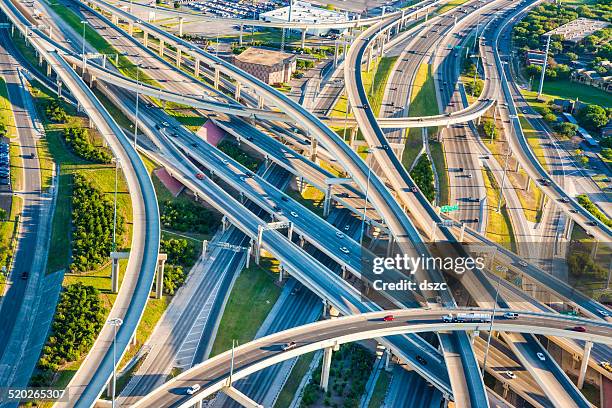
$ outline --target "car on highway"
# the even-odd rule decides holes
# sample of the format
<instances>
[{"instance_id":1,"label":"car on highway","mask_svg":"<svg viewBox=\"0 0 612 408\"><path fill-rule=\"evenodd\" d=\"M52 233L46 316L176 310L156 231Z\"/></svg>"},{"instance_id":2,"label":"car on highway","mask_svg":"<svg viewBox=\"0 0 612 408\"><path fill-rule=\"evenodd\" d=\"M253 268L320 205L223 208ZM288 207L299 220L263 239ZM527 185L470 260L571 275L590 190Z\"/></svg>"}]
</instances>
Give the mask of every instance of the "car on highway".
<instances>
[{"instance_id":1,"label":"car on highway","mask_svg":"<svg viewBox=\"0 0 612 408\"><path fill-rule=\"evenodd\" d=\"M163 127L169 127L170 125L167 121L163 121L162 124Z\"/></svg>"},{"instance_id":2,"label":"car on highway","mask_svg":"<svg viewBox=\"0 0 612 408\"><path fill-rule=\"evenodd\" d=\"M597 226L597 223L594 221L588 221L585 223L589 226Z\"/></svg>"},{"instance_id":3,"label":"car on highway","mask_svg":"<svg viewBox=\"0 0 612 408\"><path fill-rule=\"evenodd\" d=\"M289 201L289 198L286 196L281 196L281 200L287 202Z\"/></svg>"},{"instance_id":4,"label":"car on highway","mask_svg":"<svg viewBox=\"0 0 612 408\"><path fill-rule=\"evenodd\" d=\"M609 372L612 372L612 365L607 361L602 361L598 364L602 367Z\"/></svg>"},{"instance_id":5,"label":"car on highway","mask_svg":"<svg viewBox=\"0 0 612 408\"><path fill-rule=\"evenodd\" d=\"M456 170L459 172L463 172L464 170L464 168L462 167L460 167Z\"/></svg>"},{"instance_id":6,"label":"car on highway","mask_svg":"<svg viewBox=\"0 0 612 408\"><path fill-rule=\"evenodd\" d=\"M292 217L297 218L299 217L298 213L294 211L291 211L290 213Z\"/></svg>"},{"instance_id":7,"label":"car on highway","mask_svg":"<svg viewBox=\"0 0 612 408\"><path fill-rule=\"evenodd\" d=\"M229 165L229 161L227 159L223 158L222 161L224 165Z\"/></svg>"},{"instance_id":8,"label":"car on highway","mask_svg":"<svg viewBox=\"0 0 612 408\"><path fill-rule=\"evenodd\" d=\"M341 239L344 238L344 234L342 232L338 231L337 230L336 235L337 237Z\"/></svg>"},{"instance_id":9,"label":"car on highway","mask_svg":"<svg viewBox=\"0 0 612 408\"><path fill-rule=\"evenodd\" d=\"M21 278L23 280L27 280L29 277L29 272L25 271L23 273L22 271Z\"/></svg>"},{"instance_id":10,"label":"car on highway","mask_svg":"<svg viewBox=\"0 0 612 408\"><path fill-rule=\"evenodd\" d=\"M350 253L349 252L348 248L344 246L342 246L341 248L340 246L340 251L346 254Z\"/></svg>"},{"instance_id":11,"label":"car on highway","mask_svg":"<svg viewBox=\"0 0 612 408\"><path fill-rule=\"evenodd\" d=\"M603 317L609 317L610 315L610 313L606 311L602 310L598 310L598 313Z\"/></svg>"},{"instance_id":12,"label":"car on highway","mask_svg":"<svg viewBox=\"0 0 612 408\"><path fill-rule=\"evenodd\" d=\"M540 361L545 361L546 359L543 353L539 352L537 353L536 354L536 355Z\"/></svg>"},{"instance_id":13,"label":"car on highway","mask_svg":"<svg viewBox=\"0 0 612 408\"><path fill-rule=\"evenodd\" d=\"M417 354L416 359L421 365L427 365L427 362L422 356L418 355Z\"/></svg>"},{"instance_id":14,"label":"car on highway","mask_svg":"<svg viewBox=\"0 0 612 408\"><path fill-rule=\"evenodd\" d=\"M576 210L572 208L573 209L569 209L570 214L571 213L575 213L573 214L577 213L577 210Z\"/></svg>"},{"instance_id":15,"label":"car on highway","mask_svg":"<svg viewBox=\"0 0 612 408\"><path fill-rule=\"evenodd\" d=\"M511 379L516 379L516 374L512 371L509 370L505 372L506 376Z\"/></svg>"},{"instance_id":16,"label":"car on highway","mask_svg":"<svg viewBox=\"0 0 612 408\"><path fill-rule=\"evenodd\" d=\"M413 193L417 193L418 192L418 188L415 186L411 186L411 188L410 188Z\"/></svg>"},{"instance_id":17,"label":"car on highway","mask_svg":"<svg viewBox=\"0 0 612 408\"><path fill-rule=\"evenodd\" d=\"M571 330L577 332L586 332L586 328L582 326L574 326L576 327L572 327Z\"/></svg>"},{"instance_id":18,"label":"car on highway","mask_svg":"<svg viewBox=\"0 0 612 408\"><path fill-rule=\"evenodd\" d=\"M383 317L383 321L394 321L395 319L396 318L392 315L387 315Z\"/></svg>"},{"instance_id":19,"label":"car on highway","mask_svg":"<svg viewBox=\"0 0 612 408\"><path fill-rule=\"evenodd\" d=\"M188 395L192 395L198 391L199 391L201 387L199 384L195 384L190 387L187 388L186 392Z\"/></svg>"},{"instance_id":20,"label":"car on highway","mask_svg":"<svg viewBox=\"0 0 612 408\"><path fill-rule=\"evenodd\" d=\"M201 173L197 173L196 176L197 179L202 180L206 177L205 176L204 174L200 172Z\"/></svg>"},{"instance_id":21,"label":"car on highway","mask_svg":"<svg viewBox=\"0 0 612 408\"><path fill-rule=\"evenodd\" d=\"M470 173L465 176L470 179L473 178L473 174Z\"/></svg>"},{"instance_id":22,"label":"car on highway","mask_svg":"<svg viewBox=\"0 0 612 408\"><path fill-rule=\"evenodd\" d=\"M350 227L350 225L346 224L344 228L345 231L349 231Z\"/></svg>"},{"instance_id":23,"label":"car on highway","mask_svg":"<svg viewBox=\"0 0 612 408\"><path fill-rule=\"evenodd\" d=\"M569 198L565 197L561 197L563 198L560 198L560 201L563 203L568 203L570 202Z\"/></svg>"},{"instance_id":24,"label":"car on highway","mask_svg":"<svg viewBox=\"0 0 612 408\"><path fill-rule=\"evenodd\" d=\"M291 341L282 346L282 350L285 351L291 350L292 349L296 347L297 347L297 343L293 341Z\"/></svg>"},{"instance_id":25,"label":"car on highway","mask_svg":"<svg viewBox=\"0 0 612 408\"><path fill-rule=\"evenodd\" d=\"M504 318L513 320L518 319L519 315L518 313L512 312L507 312L503 314L503 316Z\"/></svg>"},{"instance_id":26,"label":"car on highway","mask_svg":"<svg viewBox=\"0 0 612 408\"><path fill-rule=\"evenodd\" d=\"M518 264L523 267L528 267L528 263L522 260L520 260L519 259Z\"/></svg>"}]
</instances>

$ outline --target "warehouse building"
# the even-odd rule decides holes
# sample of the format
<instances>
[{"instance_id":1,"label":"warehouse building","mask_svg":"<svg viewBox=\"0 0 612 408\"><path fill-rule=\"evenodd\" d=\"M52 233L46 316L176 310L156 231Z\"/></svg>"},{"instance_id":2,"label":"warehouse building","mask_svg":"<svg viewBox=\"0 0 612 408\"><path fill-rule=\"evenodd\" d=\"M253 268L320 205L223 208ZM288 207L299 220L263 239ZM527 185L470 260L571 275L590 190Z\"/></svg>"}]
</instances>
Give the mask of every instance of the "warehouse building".
<instances>
[{"instance_id":1,"label":"warehouse building","mask_svg":"<svg viewBox=\"0 0 612 408\"><path fill-rule=\"evenodd\" d=\"M292 54L266 49L250 47L240 54L233 57L233 61L234 65L268 84L272 84L285 83L290 81L292 73L296 70L296 56Z\"/></svg>"}]
</instances>

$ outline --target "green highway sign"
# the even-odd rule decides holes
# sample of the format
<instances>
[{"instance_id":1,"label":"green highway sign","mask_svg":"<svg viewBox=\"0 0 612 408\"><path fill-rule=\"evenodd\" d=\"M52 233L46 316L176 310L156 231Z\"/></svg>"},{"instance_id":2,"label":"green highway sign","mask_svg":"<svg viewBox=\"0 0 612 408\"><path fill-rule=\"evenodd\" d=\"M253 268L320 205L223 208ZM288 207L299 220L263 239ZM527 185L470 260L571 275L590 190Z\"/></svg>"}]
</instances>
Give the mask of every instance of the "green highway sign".
<instances>
[{"instance_id":1,"label":"green highway sign","mask_svg":"<svg viewBox=\"0 0 612 408\"><path fill-rule=\"evenodd\" d=\"M459 205L457 204L453 205L448 205L442 206L440 210L442 213L446 213L459 210Z\"/></svg>"}]
</instances>

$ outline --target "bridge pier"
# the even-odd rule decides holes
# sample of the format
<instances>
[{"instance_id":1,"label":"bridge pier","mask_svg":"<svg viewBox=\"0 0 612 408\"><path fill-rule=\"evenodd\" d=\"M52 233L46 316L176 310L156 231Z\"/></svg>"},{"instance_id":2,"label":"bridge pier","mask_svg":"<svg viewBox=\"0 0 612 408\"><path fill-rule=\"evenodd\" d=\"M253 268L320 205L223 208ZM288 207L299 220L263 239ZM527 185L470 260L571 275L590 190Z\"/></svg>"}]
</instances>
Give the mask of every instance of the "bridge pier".
<instances>
[{"instance_id":1,"label":"bridge pier","mask_svg":"<svg viewBox=\"0 0 612 408\"><path fill-rule=\"evenodd\" d=\"M531 179L528 175L527 177L526 184L524 188L525 191L528 192L530 191L531 181Z\"/></svg>"},{"instance_id":2,"label":"bridge pier","mask_svg":"<svg viewBox=\"0 0 612 408\"><path fill-rule=\"evenodd\" d=\"M259 225L258 226L258 232L255 250L255 262L258 266L260 262L261 252L262 239L263 231L263 226Z\"/></svg>"},{"instance_id":3,"label":"bridge pier","mask_svg":"<svg viewBox=\"0 0 612 408\"><path fill-rule=\"evenodd\" d=\"M225 232L229 227L229 221L227 217L227 216L224 215L222 218L222 231Z\"/></svg>"},{"instance_id":4,"label":"bridge pier","mask_svg":"<svg viewBox=\"0 0 612 408\"><path fill-rule=\"evenodd\" d=\"M150 22L154 21L156 19L156 15L155 11L150 11L148 14L148 20L146 21Z\"/></svg>"},{"instance_id":5,"label":"bridge pier","mask_svg":"<svg viewBox=\"0 0 612 408\"><path fill-rule=\"evenodd\" d=\"M221 390L229 397L242 406L248 408L263 408L263 406L257 403L247 396L235 388L231 384Z\"/></svg>"},{"instance_id":6,"label":"bridge pier","mask_svg":"<svg viewBox=\"0 0 612 408\"><path fill-rule=\"evenodd\" d=\"M328 391L329 381L329 374L331 366L332 355L333 351L333 347L328 347L324 349L324 352L322 366L321 378L320 383L320 387L326 392Z\"/></svg>"},{"instance_id":7,"label":"bridge pier","mask_svg":"<svg viewBox=\"0 0 612 408\"><path fill-rule=\"evenodd\" d=\"M160 38L159 41L159 54L163 59L164 54L165 42L164 40Z\"/></svg>"},{"instance_id":8,"label":"bridge pier","mask_svg":"<svg viewBox=\"0 0 612 408\"><path fill-rule=\"evenodd\" d=\"M51 76L52 73L51 64L47 63L46 75L49 76Z\"/></svg>"},{"instance_id":9,"label":"bridge pier","mask_svg":"<svg viewBox=\"0 0 612 408\"><path fill-rule=\"evenodd\" d=\"M311 161L316 162L317 156L317 150L318 142L316 138L312 137L311 136L310 155Z\"/></svg>"},{"instance_id":10,"label":"bridge pier","mask_svg":"<svg viewBox=\"0 0 612 408\"><path fill-rule=\"evenodd\" d=\"M143 44L145 48L148 48L148 32L144 31L143 32Z\"/></svg>"},{"instance_id":11,"label":"bridge pier","mask_svg":"<svg viewBox=\"0 0 612 408\"><path fill-rule=\"evenodd\" d=\"M179 17L179 23L178 32L178 36L181 37L183 36L183 29L184 21L184 17Z\"/></svg>"},{"instance_id":12,"label":"bridge pier","mask_svg":"<svg viewBox=\"0 0 612 408\"><path fill-rule=\"evenodd\" d=\"M164 269L165 263L167 259L167 254L161 253L158 255L158 259L156 273L156 299L161 299L163 296L163 291Z\"/></svg>"},{"instance_id":13,"label":"bridge pier","mask_svg":"<svg viewBox=\"0 0 612 408\"><path fill-rule=\"evenodd\" d=\"M177 48L176 51L176 65L180 70L182 59L182 52L180 48Z\"/></svg>"},{"instance_id":14,"label":"bridge pier","mask_svg":"<svg viewBox=\"0 0 612 408\"><path fill-rule=\"evenodd\" d=\"M239 45L242 46L243 44L243 33L244 25L242 24L240 24L239 39Z\"/></svg>"},{"instance_id":15,"label":"bridge pier","mask_svg":"<svg viewBox=\"0 0 612 408\"><path fill-rule=\"evenodd\" d=\"M590 358L591 351L593 344L591 341L586 341L582 358L578 379L577 384L578 389L582 389L583 387L589 360Z\"/></svg>"},{"instance_id":16,"label":"bridge pier","mask_svg":"<svg viewBox=\"0 0 612 408\"><path fill-rule=\"evenodd\" d=\"M334 56L333 63L333 67L336 68L338 64L339 50L339 44L337 40L335 42Z\"/></svg>"},{"instance_id":17,"label":"bridge pier","mask_svg":"<svg viewBox=\"0 0 612 408\"><path fill-rule=\"evenodd\" d=\"M119 21L119 20L118 16L117 16L113 14L111 17L111 20L114 25L118 25Z\"/></svg>"},{"instance_id":18,"label":"bridge pier","mask_svg":"<svg viewBox=\"0 0 612 408\"><path fill-rule=\"evenodd\" d=\"M301 34L301 48L303 49L305 46L306 32L306 28L303 28Z\"/></svg>"},{"instance_id":19,"label":"bridge pier","mask_svg":"<svg viewBox=\"0 0 612 408\"><path fill-rule=\"evenodd\" d=\"M220 79L220 72L219 68L215 68L214 75L214 88L218 90L219 89Z\"/></svg>"},{"instance_id":20,"label":"bridge pier","mask_svg":"<svg viewBox=\"0 0 612 408\"><path fill-rule=\"evenodd\" d=\"M259 109L263 109L264 105L265 105L265 101L263 96L262 95L258 95L258 107Z\"/></svg>"},{"instance_id":21,"label":"bridge pier","mask_svg":"<svg viewBox=\"0 0 612 408\"><path fill-rule=\"evenodd\" d=\"M128 25L128 32L129 36L133 36L134 26L135 25L131 22L129 22Z\"/></svg>"},{"instance_id":22,"label":"bridge pier","mask_svg":"<svg viewBox=\"0 0 612 408\"><path fill-rule=\"evenodd\" d=\"M373 51L372 47L369 47L367 51L368 55L367 56L367 60L366 71L369 72L370 72L372 63L372 55Z\"/></svg>"},{"instance_id":23,"label":"bridge pier","mask_svg":"<svg viewBox=\"0 0 612 408\"><path fill-rule=\"evenodd\" d=\"M242 84L240 82L236 82L235 86L235 90L234 99L239 102L241 95Z\"/></svg>"},{"instance_id":24,"label":"bridge pier","mask_svg":"<svg viewBox=\"0 0 612 408\"><path fill-rule=\"evenodd\" d=\"M119 287L119 259L127 259L129 256L129 252L111 252L110 257L112 262L111 275L111 293L118 293Z\"/></svg>"},{"instance_id":25,"label":"bridge pier","mask_svg":"<svg viewBox=\"0 0 612 408\"><path fill-rule=\"evenodd\" d=\"M195 58L194 67L194 75L195 77L199 77L200 73L200 60L197 58Z\"/></svg>"},{"instance_id":26,"label":"bridge pier","mask_svg":"<svg viewBox=\"0 0 612 408\"><path fill-rule=\"evenodd\" d=\"M323 213L323 217L328 217L331 210L331 206L332 188L332 184L327 184L325 192L324 204Z\"/></svg>"}]
</instances>

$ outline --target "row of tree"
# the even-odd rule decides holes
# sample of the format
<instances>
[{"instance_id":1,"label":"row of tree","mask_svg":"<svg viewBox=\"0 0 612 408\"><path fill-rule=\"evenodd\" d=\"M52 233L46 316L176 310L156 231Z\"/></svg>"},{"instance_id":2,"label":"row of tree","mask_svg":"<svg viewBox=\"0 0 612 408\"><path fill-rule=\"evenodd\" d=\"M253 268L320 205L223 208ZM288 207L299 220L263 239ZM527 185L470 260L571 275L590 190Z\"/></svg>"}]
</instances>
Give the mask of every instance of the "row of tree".
<instances>
[{"instance_id":1,"label":"row of tree","mask_svg":"<svg viewBox=\"0 0 612 408\"><path fill-rule=\"evenodd\" d=\"M161 222L164 227L171 230L182 232L192 232L202 234L209 234L219 225L219 216L212 211L198 204L188 201L179 201L177 202L166 200L160 203Z\"/></svg>"},{"instance_id":2,"label":"row of tree","mask_svg":"<svg viewBox=\"0 0 612 408\"><path fill-rule=\"evenodd\" d=\"M79 283L75 283L66 287L62 293L56 310L51 333L43 349L38 365L40 371L32 380L35 386L48 385L53 373L67 363L76 361L86 354L93 344L104 323L105 315L105 310L99 296L99 292L96 288Z\"/></svg>"},{"instance_id":3,"label":"row of tree","mask_svg":"<svg viewBox=\"0 0 612 408\"><path fill-rule=\"evenodd\" d=\"M75 173L73 181L72 212L73 233L72 246L73 261L70 268L74 272L90 271L97 268L106 262L113 247L112 237L113 233L114 207L113 201L106 196L82 175ZM124 230L124 219L121 214L117 214L116 236L121 236Z\"/></svg>"},{"instance_id":4,"label":"row of tree","mask_svg":"<svg viewBox=\"0 0 612 408\"><path fill-rule=\"evenodd\" d=\"M232 141L226 139L221 141L217 146L217 148L244 166L248 169L252 171L256 171L259 166L259 161L249 155L244 151L240 148L238 144Z\"/></svg>"},{"instance_id":5,"label":"row of tree","mask_svg":"<svg viewBox=\"0 0 612 408\"><path fill-rule=\"evenodd\" d=\"M410 172L410 174L414 181L428 200L428 201L433 202L435 198L435 193L434 178L432 166L427 154L422 154L419 158L416 164Z\"/></svg>"},{"instance_id":6,"label":"row of tree","mask_svg":"<svg viewBox=\"0 0 612 408\"><path fill-rule=\"evenodd\" d=\"M194 246L185 239L176 239L173 238L160 241L160 252L167 254L167 266L164 275L164 292L169 295L174 295L176 291L184 282L187 275L186 271L190 269L196 261L197 255Z\"/></svg>"},{"instance_id":7,"label":"row of tree","mask_svg":"<svg viewBox=\"0 0 612 408\"><path fill-rule=\"evenodd\" d=\"M583 207L590 213L607 226L612 228L612 220L605 215L590 199L587 195L581 194L576 197L579 204Z\"/></svg>"},{"instance_id":8,"label":"row of tree","mask_svg":"<svg viewBox=\"0 0 612 408\"><path fill-rule=\"evenodd\" d=\"M111 163L112 155L108 152L94 145L91 141L87 129L72 126L64 129L64 137L66 142L77 156L81 157L86 160L93 162L106 164Z\"/></svg>"},{"instance_id":9,"label":"row of tree","mask_svg":"<svg viewBox=\"0 0 612 408\"><path fill-rule=\"evenodd\" d=\"M66 112L62 106L55 100L49 100L45 107L45 113L48 118L54 122L59 123L64 123L68 120L68 116Z\"/></svg>"}]
</instances>

